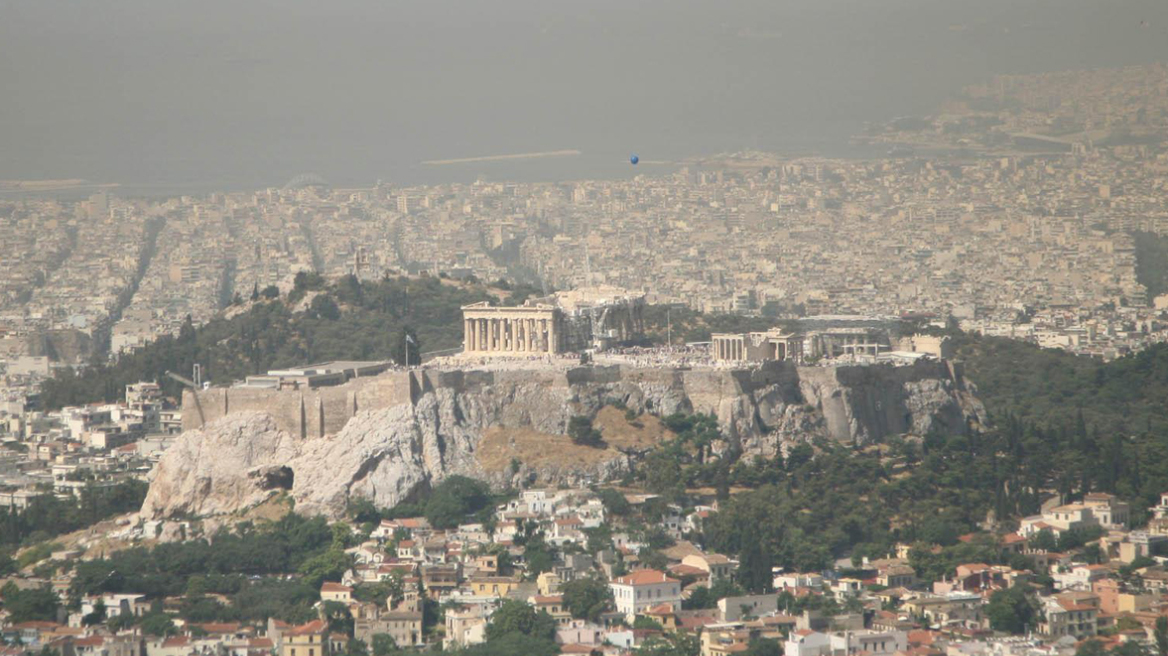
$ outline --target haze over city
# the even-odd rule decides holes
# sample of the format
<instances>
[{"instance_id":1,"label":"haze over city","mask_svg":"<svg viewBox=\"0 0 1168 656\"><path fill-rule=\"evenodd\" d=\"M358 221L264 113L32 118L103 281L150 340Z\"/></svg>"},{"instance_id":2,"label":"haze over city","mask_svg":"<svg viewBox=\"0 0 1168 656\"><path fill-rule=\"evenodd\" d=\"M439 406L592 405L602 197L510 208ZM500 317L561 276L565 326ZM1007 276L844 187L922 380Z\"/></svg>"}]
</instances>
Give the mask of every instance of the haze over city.
<instances>
[{"instance_id":1,"label":"haze over city","mask_svg":"<svg viewBox=\"0 0 1168 656\"><path fill-rule=\"evenodd\" d=\"M1157 0L989 0L984 2L751 0L722 3L682 1L500 2L235 2L163 3L129 0L94 3L5 2L0 23L0 144L0 179L78 178L125 185L130 192L155 193L248 189L282 184L294 175L314 171L335 184L469 181L482 174L494 179L549 180L628 176L627 153L664 161L747 148L794 153L869 154L846 141L867 122L928 113L960 88L990 76L1147 63L1168 57L1168 7ZM555 161L482 163L436 169L419 166L421 161L579 148L582 157Z\"/></svg>"}]
</instances>

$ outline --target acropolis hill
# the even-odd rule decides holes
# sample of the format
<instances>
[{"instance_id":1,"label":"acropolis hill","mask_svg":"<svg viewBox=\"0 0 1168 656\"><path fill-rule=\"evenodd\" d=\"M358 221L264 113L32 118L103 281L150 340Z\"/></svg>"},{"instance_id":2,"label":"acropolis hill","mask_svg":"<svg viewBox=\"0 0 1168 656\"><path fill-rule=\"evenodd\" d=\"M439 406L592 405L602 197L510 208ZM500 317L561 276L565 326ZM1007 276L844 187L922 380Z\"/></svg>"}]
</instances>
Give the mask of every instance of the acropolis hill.
<instances>
[{"instance_id":1,"label":"acropolis hill","mask_svg":"<svg viewBox=\"0 0 1168 656\"><path fill-rule=\"evenodd\" d=\"M212 515L230 513L255 505L280 490L288 490L299 511L339 516L351 496L365 496L384 506L393 506L420 483L437 481L451 474L465 474L500 485L517 479L580 484L622 476L653 443L668 435L657 418L676 412L716 413L727 445L736 444L747 453L773 454L784 442L822 438L865 445L899 433L923 434L933 429L959 433L984 420L984 411L953 362L931 360L905 366L873 365L800 366L786 360L748 366L717 366L705 364L644 365L598 362L586 367L565 358L472 361L453 357L429 367L384 373L314 390L219 388L185 394L185 433L161 460L143 508L143 516ZM605 436L605 448L576 446L564 435L570 418L577 415L592 417ZM631 422L611 405L625 406L640 417Z\"/></svg>"}]
</instances>

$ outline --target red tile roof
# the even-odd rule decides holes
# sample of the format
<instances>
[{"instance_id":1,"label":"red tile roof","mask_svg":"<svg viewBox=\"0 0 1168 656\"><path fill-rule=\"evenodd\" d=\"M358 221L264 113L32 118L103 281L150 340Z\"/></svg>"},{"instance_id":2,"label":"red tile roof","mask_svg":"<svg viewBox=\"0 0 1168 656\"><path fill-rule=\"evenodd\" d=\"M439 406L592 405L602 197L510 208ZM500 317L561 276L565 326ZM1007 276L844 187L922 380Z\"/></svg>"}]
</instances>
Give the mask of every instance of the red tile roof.
<instances>
[{"instance_id":1,"label":"red tile roof","mask_svg":"<svg viewBox=\"0 0 1168 656\"><path fill-rule=\"evenodd\" d=\"M614 583L622 585L632 585L634 586L655 584L671 582L677 583L680 582L667 576L662 572L658 570L644 569L646 570L638 570L624 576L619 577L613 580Z\"/></svg>"},{"instance_id":2,"label":"red tile roof","mask_svg":"<svg viewBox=\"0 0 1168 656\"><path fill-rule=\"evenodd\" d=\"M287 635L296 636L318 634L324 634L328 628L327 622L318 619L296 627L287 632Z\"/></svg>"}]
</instances>

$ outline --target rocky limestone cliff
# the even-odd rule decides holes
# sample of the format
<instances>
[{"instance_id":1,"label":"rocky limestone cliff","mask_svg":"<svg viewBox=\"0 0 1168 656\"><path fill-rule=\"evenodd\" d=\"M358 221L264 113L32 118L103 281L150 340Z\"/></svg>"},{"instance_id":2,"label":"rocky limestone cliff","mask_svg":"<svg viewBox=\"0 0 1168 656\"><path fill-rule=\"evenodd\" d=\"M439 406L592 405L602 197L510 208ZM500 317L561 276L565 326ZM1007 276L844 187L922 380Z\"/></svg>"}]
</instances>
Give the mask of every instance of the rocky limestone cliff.
<instances>
[{"instance_id":1,"label":"rocky limestone cliff","mask_svg":"<svg viewBox=\"0 0 1168 656\"><path fill-rule=\"evenodd\" d=\"M521 478L548 483L583 483L619 477L633 467L637 456L666 434L655 418L677 412L715 413L727 441L749 453L772 454L783 443L820 437L864 445L894 434L939 430L962 433L984 419L984 409L964 383L959 371L946 363L931 362L908 366L797 367L781 362L750 369L585 367L571 369L473 370L418 370L399 380L401 388L374 396L368 391L392 388L384 379L345 384L309 401L301 392L271 392L266 401L253 395L245 405L216 390L186 399L203 413L218 403L222 412L181 436L157 466L141 515L152 518L225 515L251 507L283 489L291 495L299 512L339 516L350 497L361 496L388 507L402 500L420 483L437 481L451 474L469 475L500 485ZM596 417L610 445L604 449L579 448L564 436L569 419L577 414ZM605 405L617 400L646 418L630 423ZM331 405L343 406L343 421L324 414Z\"/></svg>"}]
</instances>

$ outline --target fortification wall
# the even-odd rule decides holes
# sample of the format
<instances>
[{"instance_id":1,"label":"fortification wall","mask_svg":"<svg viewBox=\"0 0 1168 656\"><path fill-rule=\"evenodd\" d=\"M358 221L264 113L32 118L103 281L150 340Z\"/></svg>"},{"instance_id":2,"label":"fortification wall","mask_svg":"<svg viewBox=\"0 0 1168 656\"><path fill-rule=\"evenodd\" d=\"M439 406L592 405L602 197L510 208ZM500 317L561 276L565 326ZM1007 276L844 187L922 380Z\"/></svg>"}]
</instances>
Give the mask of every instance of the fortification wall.
<instances>
[{"instance_id":1,"label":"fortification wall","mask_svg":"<svg viewBox=\"0 0 1168 656\"><path fill-rule=\"evenodd\" d=\"M388 372L379 376L355 379L343 385L312 390L287 390L240 388L214 388L200 391L186 390L183 395L183 431L194 430L231 414L250 411L267 413L272 417L278 428L292 435L305 438L320 437L339 432L350 419L362 410L373 410L410 402L419 386L413 372Z\"/></svg>"},{"instance_id":2,"label":"fortification wall","mask_svg":"<svg viewBox=\"0 0 1168 656\"><path fill-rule=\"evenodd\" d=\"M343 385L301 391L237 388L220 388L184 393L183 430L193 430L231 414L248 411L268 413L280 429L296 437L313 438L337 434L357 413L411 403L440 391L464 401L476 398L510 399L517 412L504 409L498 417L505 425L520 425L547 409L531 409L532 399L559 399L580 414L592 414L611 399L618 399L634 408L658 414L697 412L718 415L731 438L766 433L779 423L791 423L778 414L795 405L815 408L822 416L828 434L843 441L865 442L921 428L921 397L929 395L932 412L951 429L960 429L958 411L937 415L935 408L947 397L966 392L959 366L949 362L927 361L908 366L799 367L790 362L774 361L744 369L604 366L454 370L425 368L355 379Z\"/></svg>"}]
</instances>

